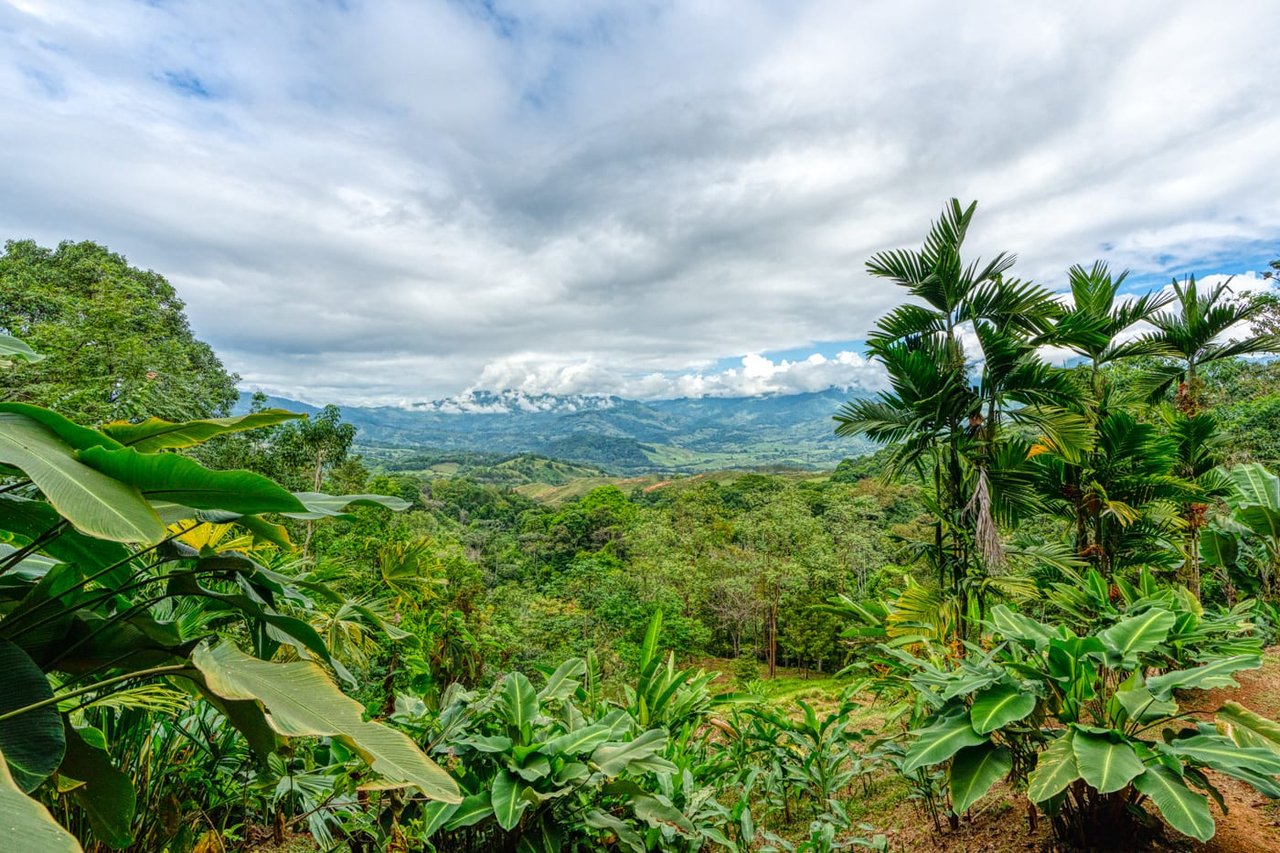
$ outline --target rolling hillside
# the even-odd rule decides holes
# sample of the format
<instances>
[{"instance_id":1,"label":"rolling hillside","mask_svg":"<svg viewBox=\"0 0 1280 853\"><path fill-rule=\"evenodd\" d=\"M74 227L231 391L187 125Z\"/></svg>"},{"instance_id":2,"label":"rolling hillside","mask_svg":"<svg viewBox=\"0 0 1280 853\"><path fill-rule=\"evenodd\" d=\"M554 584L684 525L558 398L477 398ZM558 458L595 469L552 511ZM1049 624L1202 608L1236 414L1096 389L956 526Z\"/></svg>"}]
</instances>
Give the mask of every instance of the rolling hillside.
<instances>
[{"instance_id":1,"label":"rolling hillside","mask_svg":"<svg viewBox=\"0 0 1280 853\"><path fill-rule=\"evenodd\" d=\"M343 407L343 417L359 427L358 443L365 454L379 461L401 460L407 450L428 450L438 454L477 452L502 457L533 454L597 468L605 474L626 475L652 471L688 473L728 468L832 468L842 459L869 451L868 442L835 437L832 416L851 394L836 388L820 392L784 396L684 399L642 402L615 397L526 395L515 392L475 392L467 396L409 407ZM283 398L268 398L268 405L311 414L318 407ZM238 410L248 410L250 395L242 394ZM443 461L420 466L425 470Z\"/></svg>"}]
</instances>

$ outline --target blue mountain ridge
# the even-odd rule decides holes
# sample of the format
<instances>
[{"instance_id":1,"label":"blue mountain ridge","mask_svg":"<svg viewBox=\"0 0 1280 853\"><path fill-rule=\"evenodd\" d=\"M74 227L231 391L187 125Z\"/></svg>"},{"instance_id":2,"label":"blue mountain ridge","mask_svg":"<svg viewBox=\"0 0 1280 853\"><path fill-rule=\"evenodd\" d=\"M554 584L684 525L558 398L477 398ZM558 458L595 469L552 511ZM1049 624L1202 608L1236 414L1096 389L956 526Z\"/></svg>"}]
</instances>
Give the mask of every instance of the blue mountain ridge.
<instances>
[{"instance_id":1,"label":"blue mountain ridge","mask_svg":"<svg viewBox=\"0 0 1280 853\"><path fill-rule=\"evenodd\" d=\"M867 393L834 388L810 393L748 397L712 397L643 401L596 395L565 396L479 391L460 397L408 407L376 406L341 406L343 418L358 427L357 444L367 450L411 449L509 454L531 453L594 466L616 475L656 471L685 473L718 469L784 467L820 470L832 468L842 460L873 449L867 441L836 437L832 418L844 402ZM321 407L281 397L268 397L265 405L312 415ZM248 411L252 395L243 391L236 412Z\"/></svg>"}]
</instances>

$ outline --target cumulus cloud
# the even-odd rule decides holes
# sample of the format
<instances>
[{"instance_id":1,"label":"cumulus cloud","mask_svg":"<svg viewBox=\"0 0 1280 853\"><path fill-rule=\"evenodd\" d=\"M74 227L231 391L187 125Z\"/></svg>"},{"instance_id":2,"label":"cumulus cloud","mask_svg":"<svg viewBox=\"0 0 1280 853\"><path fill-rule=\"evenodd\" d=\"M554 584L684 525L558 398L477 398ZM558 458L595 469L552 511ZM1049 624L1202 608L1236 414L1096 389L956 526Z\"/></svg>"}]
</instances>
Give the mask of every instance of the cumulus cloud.
<instances>
[{"instance_id":1,"label":"cumulus cloud","mask_svg":"<svg viewBox=\"0 0 1280 853\"><path fill-rule=\"evenodd\" d=\"M713 370L708 366L731 354L794 351L818 341L855 341L901 294L861 271L871 251L916 243L948 195L982 201L971 239L974 252L1018 251L1020 275L1059 285L1069 264L1101 257L1144 274L1249 269L1280 243L1280 172L1274 168L1280 101L1272 67L1274 7L1269 1L1036 4L997 0L960 4L744 0L690 4L556 0L346 3L231 0L220 4L0 0L0 236L97 240L170 277L186 300L194 327L250 385L315 400L359 402L431 399L478 386L656 395L807 386L861 374L838 356Z\"/></svg>"},{"instance_id":2,"label":"cumulus cloud","mask_svg":"<svg viewBox=\"0 0 1280 853\"><path fill-rule=\"evenodd\" d=\"M829 358L817 352L801 360L773 359L755 352L744 356L738 365L721 370L672 373L657 372L636 376L612 370L590 360L559 363L551 355L533 355L504 360L487 365L474 389L510 389L530 394L548 393L559 395L601 394L603 389L624 398L645 400L693 397L732 397L813 392L830 388L878 390L887 385L883 368L856 352L842 351Z\"/></svg>"}]
</instances>

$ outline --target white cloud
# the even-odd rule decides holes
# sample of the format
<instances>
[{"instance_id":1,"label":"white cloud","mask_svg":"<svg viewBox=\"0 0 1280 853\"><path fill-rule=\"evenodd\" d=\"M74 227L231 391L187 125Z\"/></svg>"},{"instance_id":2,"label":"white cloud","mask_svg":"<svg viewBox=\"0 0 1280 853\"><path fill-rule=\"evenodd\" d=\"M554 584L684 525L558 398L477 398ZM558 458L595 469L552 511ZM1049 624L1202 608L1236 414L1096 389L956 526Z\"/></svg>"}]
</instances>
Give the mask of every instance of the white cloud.
<instances>
[{"instance_id":1,"label":"white cloud","mask_svg":"<svg viewBox=\"0 0 1280 853\"><path fill-rule=\"evenodd\" d=\"M193 325L250 384L324 401L427 400L493 381L533 390L574 389L656 396L696 389L806 388L823 378L860 375L838 359L718 371L706 367L728 354L795 350L819 341L854 341L900 294L861 271L872 250L915 244L948 195L982 200L970 241L975 252L1019 251L1019 274L1057 285L1070 264L1101 257L1139 272L1223 271L1280 243L1280 171L1273 168L1280 129L1280 87L1274 86L1274 5L1267 1L1041 5L999 0L925 7L895 0L670 4L556 0L344 3L237 0L233 3L0 2L0 236L98 240L171 278L187 302Z\"/></svg>"},{"instance_id":2,"label":"white cloud","mask_svg":"<svg viewBox=\"0 0 1280 853\"><path fill-rule=\"evenodd\" d=\"M829 358L817 352L802 360L773 359L757 353L745 355L738 366L716 371L673 373L654 372L646 375L634 376L610 370L584 356L581 360L561 361L554 354L530 354L489 364L483 371L475 389L511 389L529 394L545 393L563 395L611 393L630 399L668 399L686 397L730 397L813 392L831 388L877 390L885 387L885 373L879 365L854 352L842 351Z\"/></svg>"}]
</instances>

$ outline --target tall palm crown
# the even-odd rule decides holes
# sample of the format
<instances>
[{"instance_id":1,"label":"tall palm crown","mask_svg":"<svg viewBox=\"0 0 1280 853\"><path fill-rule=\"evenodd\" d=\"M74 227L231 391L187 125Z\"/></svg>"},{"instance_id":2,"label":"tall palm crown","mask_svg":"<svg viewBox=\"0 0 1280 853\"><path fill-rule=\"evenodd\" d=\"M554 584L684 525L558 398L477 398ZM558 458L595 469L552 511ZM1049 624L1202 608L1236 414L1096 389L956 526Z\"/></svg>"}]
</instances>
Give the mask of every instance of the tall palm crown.
<instances>
[{"instance_id":1,"label":"tall palm crown","mask_svg":"<svg viewBox=\"0 0 1280 853\"><path fill-rule=\"evenodd\" d=\"M836 416L838 435L864 435L880 443L896 445L889 473L915 469L932 490L924 497L937 519L933 543L923 550L940 577L959 596L962 611L970 566L995 567L1003 559L996 523L1035 503L1028 472L1026 436L1004 428L1006 423L1025 424L1053 433L1064 446L1074 446L1068 435L1079 423L1063 416L1060 406L1073 392L1065 373L1044 363L1037 351L1050 337L1061 309L1046 289L1005 276L1015 257L1004 252L987 262L962 262L961 249L976 208L952 199L918 250L896 250L876 254L867 264L868 271L905 289L912 300L881 317L868 337L868 354L885 368L891 389L872 399L849 401ZM966 351L965 340L971 336L978 344L972 354Z\"/></svg>"},{"instance_id":2,"label":"tall palm crown","mask_svg":"<svg viewBox=\"0 0 1280 853\"><path fill-rule=\"evenodd\" d=\"M1176 359L1174 363L1159 367L1154 371L1149 384L1151 398L1160 400L1177 384L1179 407L1190 415L1200 410L1202 397L1197 370L1202 366L1217 361L1241 356L1280 351L1280 335L1252 334L1236 340L1221 340L1233 327L1254 320L1266 307L1258 300L1234 299L1227 281L1201 292L1193 275L1181 283L1172 281L1176 310L1164 311L1151 317L1150 322L1156 330L1143 338L1161 349L1160 354Z\"/></svg>"}]
</instances>

